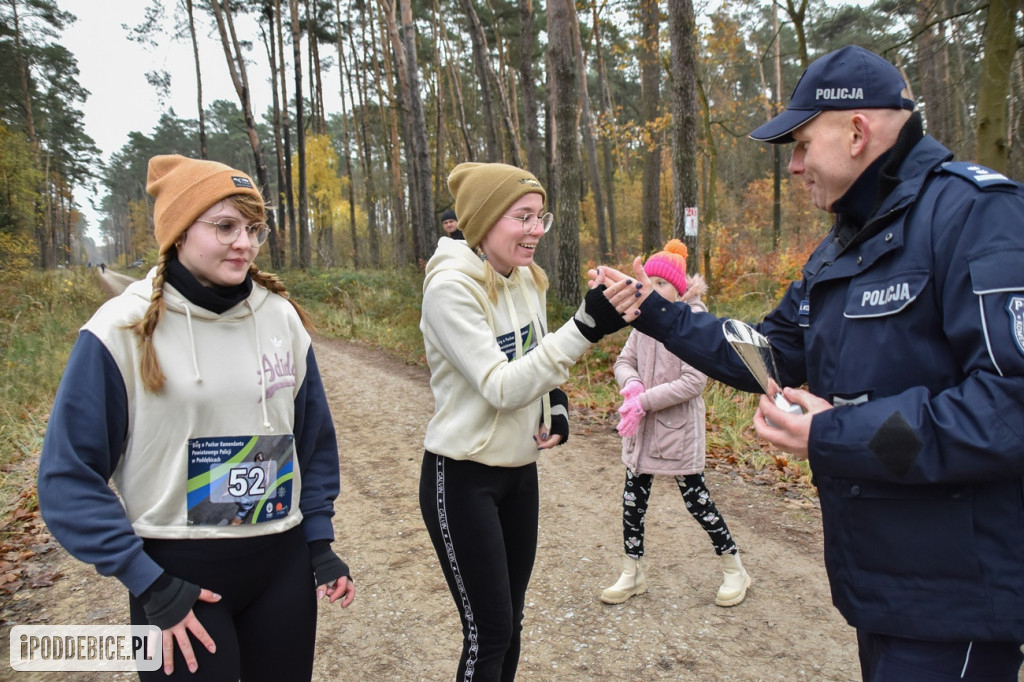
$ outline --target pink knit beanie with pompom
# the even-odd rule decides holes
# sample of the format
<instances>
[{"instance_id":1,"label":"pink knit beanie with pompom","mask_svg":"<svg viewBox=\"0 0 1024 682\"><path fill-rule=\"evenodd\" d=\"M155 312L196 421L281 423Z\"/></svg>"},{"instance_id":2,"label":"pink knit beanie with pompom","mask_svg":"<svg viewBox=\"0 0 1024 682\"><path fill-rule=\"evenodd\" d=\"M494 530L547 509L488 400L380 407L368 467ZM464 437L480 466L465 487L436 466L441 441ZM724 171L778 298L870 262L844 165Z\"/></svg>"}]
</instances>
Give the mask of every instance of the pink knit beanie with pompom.
<instances>
[{"instance_id":1,"label":"pink knit beanie with pompom","mask_svg":"<svg viewBox=\"0 0 1024 682\"><path fill-rule=\"evenodd\" d=\"M678 239L672 239L665 246L663 250L652 255L644 265L644 269L649 277L661 277L673 285L681 297L687 289L686 272L686 260L688 253L686 245Z\"/></svg>"}]
</instances>

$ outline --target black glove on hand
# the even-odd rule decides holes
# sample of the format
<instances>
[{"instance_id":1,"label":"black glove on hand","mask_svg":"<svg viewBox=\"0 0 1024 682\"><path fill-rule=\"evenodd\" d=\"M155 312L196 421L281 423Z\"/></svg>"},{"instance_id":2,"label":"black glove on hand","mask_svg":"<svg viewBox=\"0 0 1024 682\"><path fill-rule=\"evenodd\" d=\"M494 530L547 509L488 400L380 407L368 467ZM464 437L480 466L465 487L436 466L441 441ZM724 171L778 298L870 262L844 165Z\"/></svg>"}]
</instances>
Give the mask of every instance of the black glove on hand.
<instances>
[{"instance_id":1,"label":"black glove on hand","mask_svg":"<svg viewBox=\"0 0 1024 682\"><path fill-rule=\"evenodd\" d=\"M351 579L349 568L334 552L331 548L331 540L316 540L308 544L312 568L314 572L315 582L317 586L328 584L342 577Z\"/></svg>"},{"instance_id":2,"label":"black glove on hand","mask_svg":"<svg viewBox=\"0 0 1024 682\"><path fill-rule=\"evenodd\" d=\"M559 445L563 445L569 440L568 397L561 389L556 388L549 393L551 409L551 420L550 435L557 434L562 437Z\"/></svg>"},{"instance_id":3,"label":"black glove on hand","mask_svg":"<svg viewBox=\"0 0 1024 682\"><path fill-rule=\"evenodd\" d=\"M142 605L149 623L164 630L180 623L188 614L197 600L201 591L199 586L169 575L165 572L161 574L153 584L138 597Z\"/></svg>"},{"instance_id":4,"label":"black glove on hand","mask_svg":"<svg viewBox=\"0 0 1024 682\"><path fill-rule=\"evenodd\" d=\"M595 343L605 336L621 329L627 325L615 308L604 296L605 286L600 284L598 287L588 290L579 308L573 318L579 330L590 342Z\"/></svg>"}]
</instances>

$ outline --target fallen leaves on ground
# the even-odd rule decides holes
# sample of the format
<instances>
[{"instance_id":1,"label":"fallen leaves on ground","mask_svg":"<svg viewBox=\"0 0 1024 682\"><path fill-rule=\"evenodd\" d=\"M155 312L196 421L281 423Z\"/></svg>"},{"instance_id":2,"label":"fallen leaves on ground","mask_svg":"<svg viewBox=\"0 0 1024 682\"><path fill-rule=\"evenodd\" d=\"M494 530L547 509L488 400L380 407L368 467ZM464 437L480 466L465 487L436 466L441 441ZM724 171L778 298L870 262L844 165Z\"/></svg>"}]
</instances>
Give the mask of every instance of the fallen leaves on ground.
<instances>
[{"instance_id":1,"label":"fallen leaves on ground","mask_svg":"<svg viewBox=\"0 0 1024 682\"><path fill-rule=\"evenodd\" d=\"M11 595L24 588L36 588L50 586L60 576L59 572L44 570L41 565L31 560L53 549L52 539L39 513L35 487L31 486L18 493L14 508L2 516L3 520L0 524L0 593Z\"/></svg>"}]
</instances>

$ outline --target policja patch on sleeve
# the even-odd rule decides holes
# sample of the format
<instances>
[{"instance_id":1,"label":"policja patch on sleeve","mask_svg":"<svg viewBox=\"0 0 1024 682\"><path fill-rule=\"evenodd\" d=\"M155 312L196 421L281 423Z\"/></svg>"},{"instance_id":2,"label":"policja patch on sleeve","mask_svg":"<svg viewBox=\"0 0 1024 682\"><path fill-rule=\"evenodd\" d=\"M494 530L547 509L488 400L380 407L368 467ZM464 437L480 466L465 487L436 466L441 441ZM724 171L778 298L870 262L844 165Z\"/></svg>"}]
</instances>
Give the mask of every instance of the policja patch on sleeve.
<instances>
[{"instance_id":1,"label":"policja patch on sleeve","mask_svg":"<svg viewBox=\"0 0 1024 682\"><path fill-rule=\"evenodd\" d=\"M1011 334L1016 344L1018 350L1024 355L1024 295L1011 295L1007 301L1006 308L1011 320Z\"/></svg>"}]
</instances>

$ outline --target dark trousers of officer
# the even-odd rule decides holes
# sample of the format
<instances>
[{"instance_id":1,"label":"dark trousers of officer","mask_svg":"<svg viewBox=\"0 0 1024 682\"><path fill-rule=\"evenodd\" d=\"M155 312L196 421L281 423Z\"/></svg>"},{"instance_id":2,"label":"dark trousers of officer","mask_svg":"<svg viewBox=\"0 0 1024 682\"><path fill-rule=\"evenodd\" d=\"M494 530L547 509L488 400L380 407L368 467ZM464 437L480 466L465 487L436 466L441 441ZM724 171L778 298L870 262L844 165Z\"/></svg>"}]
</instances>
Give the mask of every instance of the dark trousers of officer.
<instances>
[{"instance_id":1,"label":"dark trousers of officer","mask_svg":"<svg viewBox=\"0 0 1024 682\"><path fill-rule=\"evenodd\" d=\"M857 633L863 682L941 682L953 680L971 680L977 682L1018 682L1024 655L1018 642L946 642L926 641L869 633L858 629Z\"/></svg>"}]
</instances>

